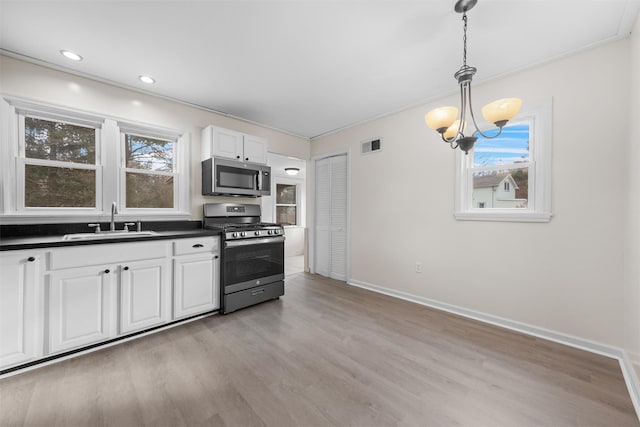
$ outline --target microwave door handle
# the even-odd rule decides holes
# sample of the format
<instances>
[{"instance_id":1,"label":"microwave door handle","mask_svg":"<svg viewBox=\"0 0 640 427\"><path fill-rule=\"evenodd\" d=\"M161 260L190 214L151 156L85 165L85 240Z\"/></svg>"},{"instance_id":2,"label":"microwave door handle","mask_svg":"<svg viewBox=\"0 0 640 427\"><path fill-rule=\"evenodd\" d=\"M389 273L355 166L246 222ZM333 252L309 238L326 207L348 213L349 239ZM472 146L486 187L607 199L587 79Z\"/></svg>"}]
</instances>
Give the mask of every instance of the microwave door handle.
<instances>
[{"instance_id":1,"label":"microwave door handle","mask_svg":"<svg viewBox=\"0 0 640 427\"><path fill-rule=\"evenodd\" d=\"M262 170L258 170L257 179L257 190L262 190L263 186L262 179L263 181L262 174Z\"/></svg>"}]
</instances>

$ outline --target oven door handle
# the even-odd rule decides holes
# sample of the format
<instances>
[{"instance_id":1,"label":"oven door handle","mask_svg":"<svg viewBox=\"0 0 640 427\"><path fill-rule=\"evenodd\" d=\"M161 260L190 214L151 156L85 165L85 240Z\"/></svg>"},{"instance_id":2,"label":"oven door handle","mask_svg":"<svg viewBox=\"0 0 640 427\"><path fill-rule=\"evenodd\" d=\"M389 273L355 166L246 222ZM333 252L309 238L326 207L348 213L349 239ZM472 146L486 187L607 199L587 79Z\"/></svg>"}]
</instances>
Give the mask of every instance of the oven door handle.
<instances>
[{"instance_id":1,"label":"oven door handle","mask_svg":"<svg viewBox=\"0 0 640 427\"><path fill-rule=\"evenodd\" d=\"M234 247L254 245L261 244L266 244L273 243L284 242L285 238L284 236L278 236L280 237L255 238L244 240L233 241L225 242L225 247L230 248Z\"/></svg>"}]
</instances>

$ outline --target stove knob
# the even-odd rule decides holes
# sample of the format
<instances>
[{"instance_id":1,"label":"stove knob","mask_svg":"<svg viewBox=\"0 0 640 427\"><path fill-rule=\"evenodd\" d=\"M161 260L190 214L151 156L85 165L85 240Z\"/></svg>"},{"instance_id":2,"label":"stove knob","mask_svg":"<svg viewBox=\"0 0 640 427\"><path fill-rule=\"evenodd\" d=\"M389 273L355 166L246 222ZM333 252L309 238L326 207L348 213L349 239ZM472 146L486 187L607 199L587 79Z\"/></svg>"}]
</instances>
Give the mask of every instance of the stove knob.
<instances>
[{"instance_id":1,"label":"stove knob","mask_svg":"<svg viewBox=\"0 0 640 427\"><path fill-rule=\"evenodd\" d=\"M241 232L240 235L242 237L246 237L246 232Z\"/></svg>"},{"instance_id":2,"label":"stove knob","mask_svg":"<svg viewBox=\"0 0 640 427\"><path fill-rule=\"evenodd\" d=\"M237 232L233 232L232 235L233 238L238 237L238 233Z\"/></svg>"},{"instance_id":3,"label":"stove knob","mask_svg":"<svg viewBox=\"0 0 640 427\"><path fill-rule=\"evenodd\" d=\"M277 230L274 230L275 235L276 234L280 234L280 230L279 229L275 229Z\"/></svg>"},{"instance_id":4,"label":"stove knob","mask_svg":"<svg viewBox=\"0 0 640 427\"><path fill-rule=\"evenodd\" d=\"M274 234L273 233L273 230L268 230L267 234L270 235Z\"/></svg>"},{"instance_id":5,"label":"stove knob","mask_svg":"<svg viewBox=\"0 0 640 427\"><path fill-rule=\"evenodd\" d=\"M258 236L260 235L260 231L255 231L255 235Z\"/></svg>"}]
</instances>

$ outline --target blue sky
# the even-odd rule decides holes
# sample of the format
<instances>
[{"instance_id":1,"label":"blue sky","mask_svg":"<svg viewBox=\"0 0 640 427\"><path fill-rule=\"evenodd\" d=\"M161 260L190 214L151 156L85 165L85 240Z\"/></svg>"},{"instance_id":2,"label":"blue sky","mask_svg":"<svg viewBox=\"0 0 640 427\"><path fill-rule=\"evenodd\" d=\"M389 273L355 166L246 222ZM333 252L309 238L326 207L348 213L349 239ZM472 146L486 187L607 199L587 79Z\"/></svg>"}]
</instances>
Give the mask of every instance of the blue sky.
<instances>
[{"instance_id":1,"label":"blue sky","mask_svg":"<svg viewBox=\"0 0 640 427\"><path fill-rule=\"evenodd\" d=\"M492 139L486 139L479 135L477 141L474 146L474 167L489 166L513 163L519 161L529 161L528 145L529 135L529 123L520 123L518 124L505 126L502 133L498 138ZM492 130L484 133L494 135L498 130Z\"/></svg>"}]
</instances>

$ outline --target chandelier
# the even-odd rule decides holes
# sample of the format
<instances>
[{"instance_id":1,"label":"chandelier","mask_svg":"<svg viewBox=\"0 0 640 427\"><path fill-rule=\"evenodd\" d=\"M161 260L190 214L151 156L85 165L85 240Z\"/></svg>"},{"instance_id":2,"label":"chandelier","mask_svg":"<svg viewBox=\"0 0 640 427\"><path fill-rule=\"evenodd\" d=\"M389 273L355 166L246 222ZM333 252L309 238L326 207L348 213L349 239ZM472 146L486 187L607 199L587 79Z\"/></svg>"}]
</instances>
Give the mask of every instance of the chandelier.
<instances>
[{"instance_id":1,"label":"chandelier","mask_svg":"<svg viewBox=\"0 0 640 427\"><path fill-rule=\"evenodd\" d=\"M471 80L478 69L467 65L467 17L466 12L475 6L478 0L458 0L455 5L455 11L462 14L464 34L463 39L463 65L454 75L460 87L461 115L458 119L458 109L452 106L440 107L430 111L425 116L425 122L432 129L440 133L442 140L450 145L452 149L460 148L467 154L477 140L476 133L486 138L495 138L499 136L507 122L517 114L521 106L522 101L517 98L506 98L489 103L482 108L482 115L487 121L495 124L499 129L497 134L490 136L481 131L476 123L471 100ZM465 136L464 133L467 122L467 109L476 131L470 136Z\"/></svg>"}]
</instances>

